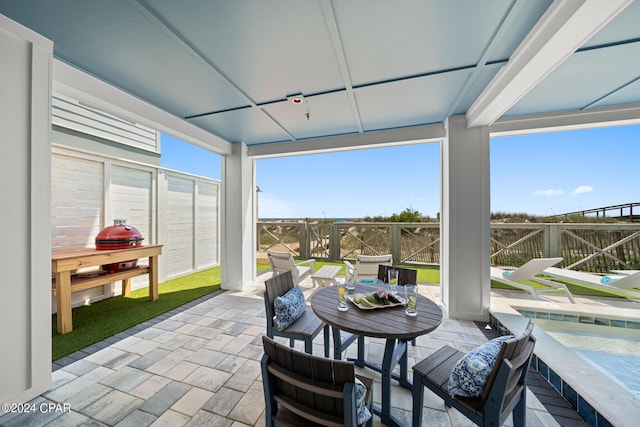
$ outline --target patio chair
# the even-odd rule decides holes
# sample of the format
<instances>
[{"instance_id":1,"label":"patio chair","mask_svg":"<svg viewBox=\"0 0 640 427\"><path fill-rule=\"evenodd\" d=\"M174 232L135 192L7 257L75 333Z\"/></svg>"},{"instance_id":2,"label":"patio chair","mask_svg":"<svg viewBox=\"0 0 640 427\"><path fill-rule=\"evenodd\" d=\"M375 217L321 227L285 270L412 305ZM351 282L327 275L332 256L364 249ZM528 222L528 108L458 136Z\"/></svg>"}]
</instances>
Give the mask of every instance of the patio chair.
<instances>
[{"instance_id":1,"label":"patio chair","mask_svg":"<svg viewBox=\"0 0 640 427\"><path fill-rule=\"evenodd\" d=\"M358 255L356 258L356 266L354 267L352 263L346 260L344 261L346 269L346 281L372 281L378 277L378 265L386 265L391 266L393 263L393 259L391 254L386 255L376 255L372 256L366 255Z\"/></svg>"},{"instance_id":2,"label":"patio chair","mask_svg":"<svg viewBox=\"0 0 640 427\"><path fill-rule=\"evenodd\" d=\"M324 332L324 353L325 357L329 357L330 344L329 327L316 316L312 310L305 309L301 316L294 321L287 327L281 330L276 328L275 311L274 304L277 297L283 296L295 287L292 277L291 272L287 271L265 281L265 287L264 298L266 317L266 332L268 337L271 338L278 336L289 338L290 342L290 347L294 347L296 339L304 341L305 353L312 354L313 341L318 334L322 331Z\"/></svg>"},{"instance_id":3,"label":"patio chair","mask_svg":"<svg viewBox=\"0 0 640 427\"><path fill-rule=\"evenodd\" d=\"M393 269L399 271L398 276L398 285L401 286L409 284L410 285L417 285L417 270L399 267L395 267L388 265L379 265L378 270L377 279L386 283L388 279L388 271Z\"/></svg>"},{"instance_id":4,"label":"patio chair","mask_svg":"<svg viewBox=\"0 0 640 427\"><path fill-rule=\"evenodd\" d=\"M264 353L261 364L265 403L265 421L267 426L281 425L294 426L320 425L325 426L357 426L359 420L365 425L372 427L372 379L355 375L354 363L311 356L291 349L263 336Z\"/></svg>"},{"instance_id":5,"label":"patio chair","mask_svg":"<svg viewBox=\"0 0 640 427\"><path fill-rule=\"evenodd\" d=\"M378 280L385 282L388 280L388 270L394 269L399 271L398 276L398 286L411 285L417 285L417 270L413 269L404 268L385 265L379 265L378 270ZM414 347L416 344L416 340L414 337L411 342Z\"/></svg>"},{"instance_id":6,"label":"patio chair","mask_svg":"<svg viewBox=\"0 0 640 427\"><path fill-rule=\"evenodd\" d=\"M544 269L543 274L550 276L557 279L565 280L593 287L602 290L614 292L635 298L640 298L640 291L632 291L631 288L640 289L640 272L637 271L629 274L605 275L601 275L567 269L552 267Z\"/></svg>"},{"instance_id":7,"label":"patio chair","mask_svg":"<svg viewBox=\"0 0 640 427\"><path fill-rule=\"evenodd\" d=\"M446 406L454 408L477 425L484 426L502 426L506 419L513 413L513 427L526 426L526 379L535 344L535 338L532 334L534 322L530 319L523 333L517 337L501 337L473 350L466 354L446 345L414 366L412 393L413 401L413 427L419 427L422 422L424 388L427 388L443 399ZM469 387L468 393L459 388L454 388L456 395L449 394L450 378L459 378L451 374L455 367L457 371L467 363L475 368L469 370L469 377L478 382ZM487 353L490 349L498 352L494 364L482 363L485 368L482 376L486 381L478 381L477 369L479 364L469 359L480 359L479 352ZM468 394L464 397L457 394Z\"/></svg>"},{"instance_id":8,"label":"patio chair","mask_svg":"<svg viewBox=\"0 0 640 427\"><path fill-rule=\"evenodd\" d=\"M272 277L275 277L279 273L290 271L292 274L294 284L298 284L305 278L314 272L314 265L315 259L306 260L306 261L295 262L292 254L288 252L268 250L267 253L269 263L273 273Z\"/></svg>"},{"instance_id":9,"label":"patio chair","mask_svg":"<svg viewBox=\"0 0 640 427\"><path fill-rule=\"evenodd\" d=\"M560 256L555 258L542 258L532 259L520 267L514 270L507 270L495 267L490 268L491 279L528 292L537 298L542 293L561 291L565 293L571 303L575 303L572 295L564 284L543 279L535 276L541 273L546 269L562 261ZM541 289L519 282L528 280L545 285L547 288Z\"/></svg>"}]
</instances>

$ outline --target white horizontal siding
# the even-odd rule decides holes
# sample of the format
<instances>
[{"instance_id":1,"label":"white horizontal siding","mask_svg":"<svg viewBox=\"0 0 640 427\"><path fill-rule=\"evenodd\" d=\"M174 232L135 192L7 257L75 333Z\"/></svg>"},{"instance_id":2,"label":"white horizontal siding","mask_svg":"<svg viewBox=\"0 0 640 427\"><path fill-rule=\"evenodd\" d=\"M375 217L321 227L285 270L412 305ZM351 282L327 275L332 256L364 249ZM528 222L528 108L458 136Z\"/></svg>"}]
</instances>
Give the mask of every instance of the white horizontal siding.
<instances>
[{"instance_id":1,"label":"white horizontal siding","mask_svg":"<svg viewBox=\"0 0 640 427\"><path fill-rule=\"evenodd\" d=\"M160 153L159 140L156 130L124 120L112 115L81 104L74 100L60 95L55 95L52 99L52 124L101 138L155 153Z\"/></svg>"}]
</instances>

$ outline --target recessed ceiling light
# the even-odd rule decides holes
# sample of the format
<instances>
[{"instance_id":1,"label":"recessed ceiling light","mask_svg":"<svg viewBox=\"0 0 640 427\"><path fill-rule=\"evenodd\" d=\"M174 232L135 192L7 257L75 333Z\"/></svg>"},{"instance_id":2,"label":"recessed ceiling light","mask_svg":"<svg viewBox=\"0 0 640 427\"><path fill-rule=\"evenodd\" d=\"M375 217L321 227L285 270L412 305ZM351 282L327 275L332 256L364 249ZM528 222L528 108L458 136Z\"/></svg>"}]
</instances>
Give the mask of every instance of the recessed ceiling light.
<instances>
[{"instance_id":1,"label":"recessed ceiling light","mask_svg":"<svg viewBox=\"0 0 640 427\"><path fill-rule=\"evenodd\" d=\"M303 103L304 101L304 96L301 94L291 94L293 95L288 95L287 98L289 101L296 105L299 105Z\"/></svg>"}]
</instances>

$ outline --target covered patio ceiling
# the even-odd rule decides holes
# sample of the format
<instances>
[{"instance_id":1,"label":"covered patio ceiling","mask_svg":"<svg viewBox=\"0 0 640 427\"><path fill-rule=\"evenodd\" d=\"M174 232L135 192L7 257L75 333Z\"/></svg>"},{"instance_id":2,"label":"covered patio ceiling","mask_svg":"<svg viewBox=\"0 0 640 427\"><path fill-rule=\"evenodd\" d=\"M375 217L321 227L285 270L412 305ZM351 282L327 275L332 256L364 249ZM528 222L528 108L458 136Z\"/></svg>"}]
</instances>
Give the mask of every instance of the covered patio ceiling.
<instances>
[{"instance_id":1,"label":"covered patio ceiling","mask_svg":"<svg viewBox=\"0 0 640 427\"><path fill-rule=\"evenodd\" d=\"M443 123L453 115L466 115L468 126L496 125L492 130L507 132L548 123L567 125L606 121L637 121L640 115L640 1L623 0L482 0L387 1L381 0L253 0L231 1L116 0L112 1L60 0L0 0L0 13L54 41L54 80L71 86L82 84L63 72L70 67L85 72L190 125L184 135L221 154L228 153L228 143L246 143L252 155L265 155L323 148L339 149L358 145L442 136Z\"/></svg>"}]
</instances>

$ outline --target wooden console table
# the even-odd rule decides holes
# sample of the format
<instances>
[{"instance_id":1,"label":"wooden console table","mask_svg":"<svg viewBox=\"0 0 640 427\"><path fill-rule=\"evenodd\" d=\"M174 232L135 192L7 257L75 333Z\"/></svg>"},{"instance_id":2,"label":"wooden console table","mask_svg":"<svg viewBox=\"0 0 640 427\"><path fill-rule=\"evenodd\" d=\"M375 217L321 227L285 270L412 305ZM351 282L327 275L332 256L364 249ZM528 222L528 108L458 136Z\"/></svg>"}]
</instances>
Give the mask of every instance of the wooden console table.
<instances>
[{"instance_id":1,"label":"wooden console table","mask_svg":"<svg viewBox=\"0 0 640 427\"><path fill-rule=\"evenodd\" d=\"M131 285L131 278L140 275L149 274L149 298L152 302L158 298L158 258L162 250L162 245L147 245L124 249L98 250L91 248L52 252L52 271L55 275L53 282L53 288L55 292L57 309L57 331L62 334L73 331L71 293L99 286L120 280L122 281L122 296L129 296ZM71 275L72 271L82 268L100 266L106 264L116 263L145 257L149 258L149 267L143 267L139 266L129 270L91 275Z\"/></svg>"}]
</instances>

